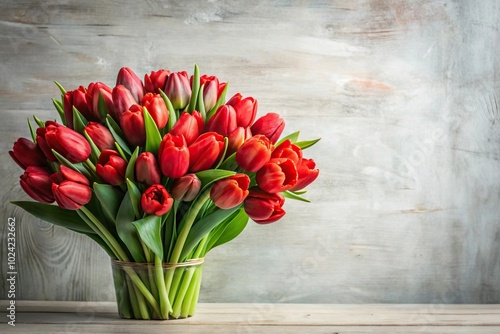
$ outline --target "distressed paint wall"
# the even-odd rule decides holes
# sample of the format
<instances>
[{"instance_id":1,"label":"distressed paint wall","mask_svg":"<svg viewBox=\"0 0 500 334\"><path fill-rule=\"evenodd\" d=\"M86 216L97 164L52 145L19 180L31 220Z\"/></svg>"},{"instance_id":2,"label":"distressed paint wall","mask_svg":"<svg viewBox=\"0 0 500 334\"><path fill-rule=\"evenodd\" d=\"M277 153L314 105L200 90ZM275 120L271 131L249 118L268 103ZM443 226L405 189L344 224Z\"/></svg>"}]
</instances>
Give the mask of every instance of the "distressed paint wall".
<instances>
[{"instance_id":1,"label":"distressed paint wall","mask_svg":"<svg viewBox=\"0 0 500 334\"><path fill-rule=\"evenodd\" d=\"M259 99L259 115L275 110L287 118L287 134L300 129L307 138L322 136L322 141L306 153L315 158L321 170L320 180L310 188L311 204L288 202L286 219L267 227L250 224L238 239L214 251L207 257L201 299L206 302L273 302L346 303L387 302L410 303L500 303L500 136L499 1L358 0L354 1L259 1L251 2L201 1L191 2L150 0L145 2L55 1L3 1L0 7L0 95L2 120L0 124L2 211L0 262L2 273L0 293L6 295L6 217L17 217L18 299L114 300L109 261L103 251L90 240L33 218L9 204L9 200L26 198L18 184L19 169L7 155L16 138L29 135L25 120L34 113L44 120L55 116L50 99L59 95L52 81L57 80L69 89L98 80L113 85L118 68L127 65L140 74L163 67L174 70L189 69L197 62L203 73L214 74L231 83L230 93L240 92Z\"/></svg>"}]
</instances>

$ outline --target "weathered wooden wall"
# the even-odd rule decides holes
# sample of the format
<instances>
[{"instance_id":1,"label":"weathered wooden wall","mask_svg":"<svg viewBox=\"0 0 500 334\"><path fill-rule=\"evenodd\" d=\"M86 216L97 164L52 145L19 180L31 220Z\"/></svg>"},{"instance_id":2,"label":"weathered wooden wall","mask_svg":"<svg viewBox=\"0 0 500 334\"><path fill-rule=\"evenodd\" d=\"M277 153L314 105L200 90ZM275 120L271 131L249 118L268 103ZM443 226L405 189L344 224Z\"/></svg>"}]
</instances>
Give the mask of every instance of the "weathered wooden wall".
<instances>
[{"instance_id":1,"label":"weathered wooden wall","mask_svg":"<svg viewBox=\"0 0 500 334\"><path fill-rule=\"evenodd\" d=\"M18 299L114 300L108 257L90 240L33 218L9 204L9 200L26 198L18 184L19 169L9 158L7 152L16 138L29 135L25 120L33 113L44 119L56 117L50 99L59 95L52 81L57 80L69 90L93 80L113 84L119 67L128 66L140 74L159 68L190 71L197 62L203 73L214 74L231 83L230 94L238 92L258 98L260 113L279 111L287 120L287 134L300 129L305 138L323 137L321 142L306 153L315 158L321 170L319 181L309 189L312 204L288 202L286 219L269 226L250 225L237 240L214 251L207 257L201 299L206 302L297 302L500 303L500 15L499 0L469 1L465 0L239 1L77 1L63 0L41 1L3 0L0 5L0 69L1 207L2 211L0 260L2 273L0 295L5 296L6 248L6 218L16 217L18 237Z\"/></svg>"}]
</instances>

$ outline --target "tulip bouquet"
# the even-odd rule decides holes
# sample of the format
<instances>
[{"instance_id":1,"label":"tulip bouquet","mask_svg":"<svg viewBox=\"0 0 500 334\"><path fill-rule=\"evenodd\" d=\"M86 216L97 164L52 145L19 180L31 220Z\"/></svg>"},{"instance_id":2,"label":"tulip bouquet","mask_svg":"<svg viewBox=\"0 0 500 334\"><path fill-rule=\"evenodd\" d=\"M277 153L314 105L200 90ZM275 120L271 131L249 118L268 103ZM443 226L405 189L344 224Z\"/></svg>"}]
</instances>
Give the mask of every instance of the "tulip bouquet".
<instances>
[{"instance_id":1,"label":"tulip bouquet","mask_svg":"<svg viewBox=\"0 0 500 334\"><path fill-rule=\"evenodd\" d=\"M146 74L143 81L128 67L119 71L115 87L111 88L99 82L67 92L57 81L63 99L52 101L62 121L43 121L34 116L37 128L28 120L32 140L21 138L16 141L10 155L25 172L20 178L21 188L37 202L17 201L13 203L39 218L86 235L96 241L112 258L114 279L120 315L125 318L162 319L192 316L197 302L201 278L201 265L206 252L237 237L246 226L249 217L258 224L272 223L283 217L285 198L307 201L303 196L305 187L316 179L319 172L313 160L303 158L303 150L319 140L298 141L298 131L280 139L285 122L277 113L269 113L256 120L257 100L237 93L226 102L227 85L214 76L200 76L196 65L193 74L160 70Z\"/></svg>"}]
</instances>

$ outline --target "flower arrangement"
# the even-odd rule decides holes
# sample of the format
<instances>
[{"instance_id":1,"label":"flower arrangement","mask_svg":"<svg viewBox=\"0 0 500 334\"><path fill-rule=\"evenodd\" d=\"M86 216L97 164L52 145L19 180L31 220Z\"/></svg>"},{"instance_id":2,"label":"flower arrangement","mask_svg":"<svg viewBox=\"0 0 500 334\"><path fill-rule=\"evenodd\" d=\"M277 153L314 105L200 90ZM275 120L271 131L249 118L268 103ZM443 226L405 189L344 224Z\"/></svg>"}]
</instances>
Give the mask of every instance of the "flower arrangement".
<instances>
[{"instance_id":1,"label":"flower arrangement","mask_svg":"<svg viewBox=\"0 0 500 334\"><path fill-rule=\"evenodd\" d=\"M171 72L163 69L146 74L143 81L128 67L119 71L115 87L111 88L98 81L68 92L56 82L62 94L61 100L52 99L62 122L42 121L33 115L37 128L28 120L32 140L21 138L16 141L10 155L25 172L20 178L20 186L36 202L18 201L13 203L35 216L52 223L86 235L96 241L112 258L115 286L120 315L126 318L149 319L165 319L192 316L196 307L201 279L201 266L205 254L215 247L230 241L240 234L250 218L258 224L273 223L284 216L283 204L286 198L305 201L303 189L317 178L319 172L314 161L303 157L303 149L314 145L318 140L298 141L298 131L280 139L286 123L277 113L269 113L256 120L257 100L237 93L226 102L227 85L214 76L200 75L196 65L190 78L186 72Z\"/></svg>"}]
</instances>

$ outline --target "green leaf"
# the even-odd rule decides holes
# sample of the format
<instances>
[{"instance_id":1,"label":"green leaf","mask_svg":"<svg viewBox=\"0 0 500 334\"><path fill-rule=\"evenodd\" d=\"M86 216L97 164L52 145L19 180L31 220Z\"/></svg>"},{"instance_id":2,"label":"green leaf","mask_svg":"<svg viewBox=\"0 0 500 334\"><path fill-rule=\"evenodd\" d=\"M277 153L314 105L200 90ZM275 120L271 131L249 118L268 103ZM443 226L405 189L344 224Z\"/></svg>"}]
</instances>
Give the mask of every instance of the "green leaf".
<instances>
[{"instance_id":1,"label":"green leaf","mask_svg":"<svg viewBox=\"0 0 500 334\"><path fill-rule=\"evenodd\" d=\"M55 100L57 99L52 98L52 101L60 117L61 121L63 125L67 125L64 113L63 105L61 101Z\"/></svg>"},{"instance_id":2,"label":"green leaf","mask_svg":"<svg viewBox=\"0 0 500 334\"><path fill-rule=\"evenodd\" d=\"M200 113L204 122L206 121L206 112L204 104L203 92L205 84L204 84L200 87L199 91L197 103L197 109Z\"/></svg>"},{"instance_id":3,"label":"green leaf","mask_svg":"<svg viewBox=\"0 0 500 334\"><path fill-rule=\"evenodd\" d=\"M126 179L130 179L131 181L135 181L135 165L139 152L139 147L136 147L136 148L130 158L126 169L125 177Z\"/></svg>"},{"instance_id":4,"label":"green leaf","mask_svg":"<svg viewBox=\"0 0 500 334\"><path fill-rule=\"evenodd\" d=\"M66 91L61 84L56 81L54 81L54 82L59 89L62 95L63 95L67 92Z\"/></svg>"},{"instance_id":5,"label":"green leaf","mask_svg":"<svg viewBox=\"0 0 500 334\"><path fill-rule=\"evenodd\" d=\"M199 91L200 87L200 80L199 69L197 65L195 65L194 68L193 80L192 85L192 92L189 104L187 110L187 112L191 113L195 108L197 101Z\"/></svg>"},{"instance_id":6,"label":"green leaf","mask_svg":"<svg viewBox=\"0 0 500 334\"><path fill-rule=\"evenodd\" d=\"M59 206L36 202L24 201L15 201L11 203L23 209L34 216L38 218L56 225L64 227L80 233L85 233L94 234L94 232L79 216L76 211L67 210L59 207Z\"/></svg>"},{"instance_id":7,"label":"green leaf","mask_svg":"<svg viewBox=\"0 0 500 334\"><path fill-rule=\"evenodd\" d=\"M220 169L209 169L211 170L206 170L195 173L198 178L200 179L201 183L201 189L200 193L202 193L204 189L212 183L236 174L236 173L237 172Z\"/></svg>"},{"instance_id":8,"label":"green leaf","mask_svg":"<svg viewBox=\"0 0 500 334\"><path fill-rule=\"evenodd\" d=\"M145 150L152 153L156 155L158 151L162 138L160 134L157 126L152 117L148 111L144 106L143 108L144 122L146 137L146 143Z\"/></svg>"},{"instance_id":9,"label":"green leaf","mask_svg":"<svg viewBox=\"0 0 500 334\"><path fill-rule=\"evenodd\" d=\"M42 121L37 117L33 115L33 118L39 127L45 127L45 122Z\"/></svg>"},{"instance_id":10,"label":"green leaf","mask_svg":"<svg viewBox=\"0 0 500 334\"><path fill-rule=\"evenodd\" d=\"M108 114L108 108L105 101L103 96L101 92L99 92L98 103L98 110L100 117L100 119L105 119Z\"/></svg>"},{"instance_id":11,"label":"green leaf","mask_svg":"<svg viewBox=\"0 0 500 334\"><path fill-rule=\"evenodd\" d=\"M229 84L229 82L227 82L225 87L221 93L221 94L214 107L208 112L207 111L207 115L206 119L207 121L216 113L217 109L225 103L225 98Z\"/></svg>"},{"instance_id":12,"label":"green leaf","mask_svg":"<svg viewBox=\"0 0 500 334\"><path fill-rule=\"evenodd\" d=\"M210 239L208 246L207 244L206 252L216 247L226 243L232 240L238 236L242 232L246 226L249 218L242 207L236 216L232 220L227 220L222 224L217 227L218 232L216 237Z\"/></svg>"},{"instance_id":13,"label":"green leaf","mask_svg":"<svg viewBox=\"0 0 500 334\"><path fill-rule=\"evenodd\" d=\"M305 149L312 146L322 139L320 138L317 139L304 141L296 142L295 144L302 149Z\"/></svg>"},{"instance_id":14,"label":"green leaf","mask_svg":"<svg viewBox=\"0 0 500 334\"><path fill-rule=\"evenodd\" d=\"M235 158L236 156L236 152L234 153L225 159L219 167L220 169L231 170L236 170L237 167L238 169L238 165Z\"/></svg>"},{"instance_id":15,"label":"green leaf","mask_svg":"<svg viewBox=\"0 0 500 334\"><path fill-rule=\"evenodd\" d=\"M91 176L85 167L81 164L76 165L72 163L63 156L53 149L52 148L52 152L56 158L61 164L78 172L82 174L90 180L93 178Z\"/></svg>"},{"instance_id":16,"label":"green leaf","mask_svg":"<svg viewBox=\"0 0 500 334\"><path fill-rule=\"evenodd\" d=\"M135 213L131 201L130 197L127 192L124 197L117 214L116 219L116 228L118 235L125 245L126 246L135 262L146 262L142 249L142 247L136 227L132 223L135 219Z\"/></svg>"},{"instance_id":17,"label":"green leaf","mask_svg":"<svg viewBox=\"0 0 500 334\"><path fill-rule=\"evenodd\" d=\"M167 127L167 130L170 131L177 121L177 113L167 95L160 89L159 90L160 94L162 97L166 105L169 115Z\"/></svg>"},{"instance_id":18,"label":"green leaf","mask_svg":"<svg viewBox=\"0 0 500 334\"><path fill-rule=\"evenodd\" d=\"M146 244L148 248L156 254L161 259L163 259L163 247L161 235L161 216L149 215L142 219L136 221L132 223L136 228L142 241Z\"/></svg>"},{"instance_id":19,"label":"green leaf","mask_svg":"<svg viewBox=\"0 0 500 334\"><path fill-rule=\"evenodd\" d=\"M310 203L310 200L307 199L295 193L289 191L285 191L285 192L280 193L286 198L297 200L305 202Z\"/></svg>"},{"instance_id":20,"label":"green leaf","mask_svg":"<svg viewBox=\"0 0 500 334\"><path fill-rule=\"evenodd\" d=\"M33 127L31 123L29 118L27 119L31 135L34 143L36 143L36 132Z\"/></svg>"},{"instance_id":21,"label":"green leaf","mask_svg":"<svg viewBox=\"0 0 500 334\"><path fill-rule=\"evenodd\" d=\"M175 200L174 201L173 206L166 217L164 229L165 236L164 241L164 249L165 255L164 259L169 259L176 240L177 239L176 216L180 202Z\"/></svg>"},{"instance_id":22,"label":"green leaf","mask_svg":"<svg viewBox=\"0 0 500 334\"><path fill-rule=\"evenodd\" d=\"M275 147L276 147L283 142L288 139L292 142L290 143L296 143L298 139L300 132L301 131L297 131L280 139L275 145Z\"/></svg>"},{"instance_id":23,"label":"green leaf","mask_svg":"<svg viewBox=\"0 0 500 334\"><path fill-rule=\"evenodd\" d=\"M106 118L106 123L112 135L115 140L117 145L126 153L130 156L131 152L126 141L125 141L123 133L121 129L117 123L113 120L111 116L108 115Z\"/></svg>"},{"instance_id":24,"label":"green leaf","mask_svg":"<svg viewBox=\"0 0 500 334\"><path fill-rule=\"evenodd\" d=\"M126 161L128 161L128 157L126 153L125 153L117 142L115 142L115 147L117 152L119 153L120 157Z\"/></svg>"},{"instance_id":25,"label":"green leaf","mask_svg":"<svg viewBox=\"0 0 500 334\"><path fill-rule=\"evenodd\" d=\"M94 163L96 163L101 153L98 147L97 147L92 139L84 129L83 133L85 137L89 143L91 148L91 158Z\"/></svg>"},{"instance_id":26,"label":"green leaf","mask_svg":"<svg viewBox=\"0 0 500 334\"><path fill-rule=\"evenodd\" d=\"M228 146L228 137L224 137L224 147L223 154L222 154L220 159L215 168L216 169L218 169L224 160L225 156L227 152Z\"/></svg>"},{"instance_id":27,"label":"green leaf","mask_svg":"<svg viewBox=\"0 0 500 334\"><path fill-rule=\"evenodd\" d=\"M240 206L238 206L231 209L225 210L217 210L209 215L199 220L190 230L185 243L183 249L181 253L180 259L184 259L198 243L202 238L214 228L225 221L227 219L233 219L238 213Z\"/></svg>"},{"instance_id":28,"label":"green leaf","mask_svg":"<svg viewBox=\"0 0 500 334\"><path fill-rule=\"evenodd\" d=\"M88 122L82 114L73 106L73 129L78 132L82 134Z\"/></svg>"},{"instance_id":29,"label":"green leaf","mask_svg":"<svg viewBox=\"0 0 500 334\"><path fill-rule=\"evenodd\" d=\"M134 182L127 178L126 180L129 196L130 196L133 207L136 217L141 217L141 209L140 205L141 197L141 192Z\"/></svg>"},{"instance_id":30,"label":"green leaf","mask_svg":"<svg viewBox=\"0 0 500 334\"><path fill-rule=\"evenodd\" d=\"M105 215L113 222L115 222L117 214L123 199L124 195L122 191L115 187L107 184L94 183L93 188L94 192L99 200L100 203Z\"/></svg>"}]
</instances>

